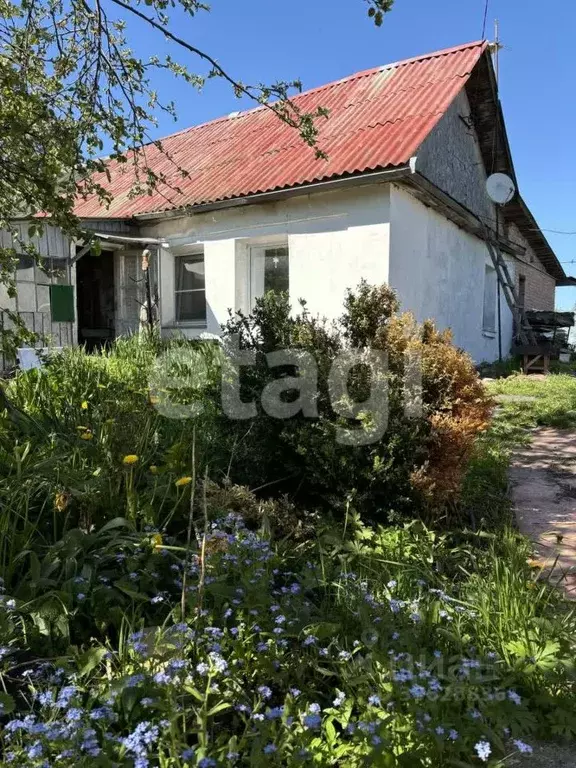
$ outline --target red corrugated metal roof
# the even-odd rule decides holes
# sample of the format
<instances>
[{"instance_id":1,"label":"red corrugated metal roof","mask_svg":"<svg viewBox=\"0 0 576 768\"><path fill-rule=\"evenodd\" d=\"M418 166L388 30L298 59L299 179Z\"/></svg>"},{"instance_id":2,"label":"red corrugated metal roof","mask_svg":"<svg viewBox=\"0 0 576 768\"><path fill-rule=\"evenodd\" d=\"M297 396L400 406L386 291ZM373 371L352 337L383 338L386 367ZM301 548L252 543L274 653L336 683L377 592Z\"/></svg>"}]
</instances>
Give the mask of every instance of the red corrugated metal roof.
<instances>
[{"instance_id":1,"label":"red corrugated metal roof","mask_svg":"<svg viewBox=\"0 0 576 768\"><path fill-rule=\"evenodd\" d=\"M319 146L328 156L327 160L317 159L313 149L304 144L296 131L282 122L269 110L263 107L190 128L163 139L163 153L151 144L145 148L147 165L156 173L166 175L168 183L159 187L152 195L130 196L136 180L129 164L110 163L111 182L103 176L99 180L113 195L113 203L106 210L95 197L77 202L76 213L83 218L126 217L247 196L374 170L406 164L461 90L488 44L481 41L445 50L358 73L339 81L306 92L293 99L302 111L312 111L320 105L330 111L329 119L320 122ZM178 168L183 168L190 174L184 178ZM180 187L178 194L172 187Z\"/></svg>"}]
</instances>

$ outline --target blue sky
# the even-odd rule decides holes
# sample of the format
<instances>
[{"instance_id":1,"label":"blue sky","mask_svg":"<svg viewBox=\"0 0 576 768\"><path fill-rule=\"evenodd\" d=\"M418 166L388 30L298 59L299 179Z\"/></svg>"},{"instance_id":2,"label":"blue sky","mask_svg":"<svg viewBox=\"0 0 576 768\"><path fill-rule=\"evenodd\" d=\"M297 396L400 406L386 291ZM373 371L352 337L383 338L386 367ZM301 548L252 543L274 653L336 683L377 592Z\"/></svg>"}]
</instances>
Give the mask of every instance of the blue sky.
<instances>
[{"instance_id":1,"label":"blue sky","mask_svg":"<svg viewBox=\"0 0 576 768\"><path fill-rule=\"evenodd\" d=\"M367 68L481 38L485 0L398 0L378 30L367 17L365 0L212 0L212 11L192 19L178 14L174 30L188 41L210 53L237 78L250 82L301 79L307 89ZM576 3L570 0L489 0L487 35L492 40L495 17L500 21L500 37L505 47L500 56L500 89L510 142L521 191L541 227L576 232L576 97L573 43L576 26ZM167 75L155 78L163 100L175 100L179 118L176 124L168 117L161 118L158 136L250 106L236 99L224 82L211 79L200 93ZM143 28L140 39L129 38L140 55L169 52L195 72L205 71L201 63ZM576 236L545 233L562 263L576 259ZM576 288L557 289L557 306L571 309L576 302ZM566 273L576 275L576 264L565 263Z\"/></svg>"}]
</instances>

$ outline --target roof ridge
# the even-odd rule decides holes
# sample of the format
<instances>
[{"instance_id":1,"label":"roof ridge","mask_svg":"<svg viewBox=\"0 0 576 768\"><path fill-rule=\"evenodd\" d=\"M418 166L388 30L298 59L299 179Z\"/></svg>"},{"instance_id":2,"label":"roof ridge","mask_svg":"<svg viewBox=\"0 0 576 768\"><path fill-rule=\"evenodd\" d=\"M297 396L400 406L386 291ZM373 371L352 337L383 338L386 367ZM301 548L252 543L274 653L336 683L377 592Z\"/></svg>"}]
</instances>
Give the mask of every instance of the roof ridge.
<instances>
[{"instance_id":1,"label":"roof ridge","mask_svg":"<svg viewBox=\"0 0 576 768\"><path fill-rule=\"evenodd\" d=\"M297 99L310 94L333 87L392 68L408 65L416 62L452 54L466 49L489 45L487 40L479 40L467 43L405 59L360 71L298 93L290 98ZM265 109L266 104L255 107L215 118L184 128L143 145L144 147L153 145L198 129L221 122L240 119Z\"/></svg>"},{"instance_id":2,"label":"roof ridge","mask_svg":"<svg viewBox=\"0 0 576 768\"><path fill-rule=\"evenodd\" d=\"M415 56L410 58L399 60L383 66L382 69L407 65L423 60L429 59L452 54L471 48L484 46L488 47L488 41L483 39L468 43L459 45L429 53Z\"/></svg>"}]
</instances>

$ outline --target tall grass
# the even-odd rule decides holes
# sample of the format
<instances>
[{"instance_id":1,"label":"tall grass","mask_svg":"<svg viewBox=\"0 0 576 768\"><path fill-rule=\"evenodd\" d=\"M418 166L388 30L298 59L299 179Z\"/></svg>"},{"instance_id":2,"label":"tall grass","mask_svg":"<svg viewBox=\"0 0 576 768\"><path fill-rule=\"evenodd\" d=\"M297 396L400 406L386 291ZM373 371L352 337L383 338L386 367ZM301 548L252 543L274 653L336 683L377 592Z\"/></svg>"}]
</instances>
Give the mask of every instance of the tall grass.
<instances>
[{"instance_id":1,"label":"tall grass","mask_svg":"<svg viewBox=\"0 0 576 768\"><path fill-rule=\"evenodd\" d=\"M194 423L202 438L196 447L198 459L205 466L219 451L209 404L191 420L167 419L156 405L150 383L159 364L166 366L165 352L181 348L181 341L162 346L156 339L118 339L111 349L88 355L83 349L69 349L51 358L44 368L20 373L4 386L14 408L0 417L0 570L14 571L15 555L32 545L49 547L74 528L89 530L117 517L129 517L137 528L150 524L159 529L178 507L186 510L186 491L175 486L176 479L190 474ZM209 345L187 345L184 360L189 365L183 380L187 386L169 395L191 403L220 376L216 351ZM199 367L206 372L197 390L193 372ZM134 464L126 466L124 456L137 456ZM170 379L170 369L164 377Z\"/></svg>"}]
</instances>

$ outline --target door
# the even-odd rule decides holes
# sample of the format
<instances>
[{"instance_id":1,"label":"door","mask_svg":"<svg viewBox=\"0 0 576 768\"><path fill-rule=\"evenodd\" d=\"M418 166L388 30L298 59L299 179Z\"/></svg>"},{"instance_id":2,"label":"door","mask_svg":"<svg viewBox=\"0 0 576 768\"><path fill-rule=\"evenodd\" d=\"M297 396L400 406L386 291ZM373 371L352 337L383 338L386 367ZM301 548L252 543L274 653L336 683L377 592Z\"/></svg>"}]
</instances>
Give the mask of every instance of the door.
<instances>
[{"instance_id":1,"label":"door","mask_svg":"<svg viewBox=\"0 0 576 768\"><path fill-rule=\"evenodd\" d=\"M98 255L86 254L76 263L77 289L78 340L80 344L85 344L89 350L102 346L115 337L114 272L114 257L112 251L103 251Z\"/></svg>"}]
</instances>

